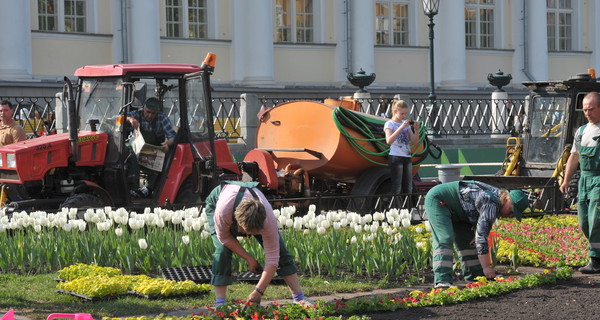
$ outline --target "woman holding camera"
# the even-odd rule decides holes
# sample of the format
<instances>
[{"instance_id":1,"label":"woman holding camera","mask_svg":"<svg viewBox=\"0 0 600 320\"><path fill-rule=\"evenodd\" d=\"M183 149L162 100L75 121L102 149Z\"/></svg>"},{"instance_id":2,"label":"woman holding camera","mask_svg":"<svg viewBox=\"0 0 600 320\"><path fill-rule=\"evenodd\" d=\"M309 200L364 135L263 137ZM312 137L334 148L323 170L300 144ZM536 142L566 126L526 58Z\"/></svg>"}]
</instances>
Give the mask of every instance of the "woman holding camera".
<instances>
[{"instance_id":1,"label":"woman holding camera","mask_svg":"<svg viewBox=\"0 0 600 320\"><path fill-rule=\"evenodd\" d=\"M388 158L388 164L390 168L392 184L391 193L396 194L405 193L403 194L412 193L412 173L411 150L410 143L416 144L418 139L417 131L419 128L419 123L415 123L406 119L410 109L404 100L396 100L392 106L392 118L384 124L384 130L386 138L386 142L390 147Z\"/></svg>"}]
</instances>

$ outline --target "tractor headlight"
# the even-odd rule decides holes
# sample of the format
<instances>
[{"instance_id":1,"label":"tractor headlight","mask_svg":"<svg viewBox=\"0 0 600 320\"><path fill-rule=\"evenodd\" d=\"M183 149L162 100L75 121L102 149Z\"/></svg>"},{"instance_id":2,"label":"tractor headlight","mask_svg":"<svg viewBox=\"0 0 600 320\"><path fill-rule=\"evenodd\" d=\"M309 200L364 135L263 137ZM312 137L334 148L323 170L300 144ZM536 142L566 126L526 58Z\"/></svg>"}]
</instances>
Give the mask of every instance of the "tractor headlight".
<instances>
[{"instance_id":1,"label":"tractor headlight","mask_svg":"<svg viewBox=\"0 0 600 320\"><path fill-rule=\"evenodd\" d=\"M14 153L8 153L6 154L7 164L8 168L16 168L16 158Z\"/></svg>"}]
</instances>

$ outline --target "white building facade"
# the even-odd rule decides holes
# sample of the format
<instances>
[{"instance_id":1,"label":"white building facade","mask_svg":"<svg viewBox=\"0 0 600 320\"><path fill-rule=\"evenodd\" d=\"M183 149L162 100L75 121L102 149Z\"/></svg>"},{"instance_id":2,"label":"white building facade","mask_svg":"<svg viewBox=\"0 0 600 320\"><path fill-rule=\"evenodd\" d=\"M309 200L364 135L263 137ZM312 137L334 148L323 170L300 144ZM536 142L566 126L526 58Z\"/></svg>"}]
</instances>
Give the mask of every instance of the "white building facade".
<instances>
[{"instance_id":1,"label":"white building facade","mask_svg":"<svg viewBox=\"0 0 600 320\"><path fill-rule=\"evenodd\" d=\"M213 82L215 89L245 92L249 90L285 92L348 89L355 88L347 81L347 75L362 70L368 74L375 73L376 79L369 90L388 92L429 91L429 26L421 2L416 0L30 0L26 1L0 0L0 96L26 94L44 87L60 86L64 76L71 76L75 69L85 65L129 63L181 63L200 64L207 51L218 56ZM489 86L486 75L500 70L513 76L512 88L522 88L521 81L564 79L592 68L600 70L600 21L600 3L592 0L441 0L439 14L434 17L435 81L436 90L476 91Z\"/></svg>"}]
</instances>

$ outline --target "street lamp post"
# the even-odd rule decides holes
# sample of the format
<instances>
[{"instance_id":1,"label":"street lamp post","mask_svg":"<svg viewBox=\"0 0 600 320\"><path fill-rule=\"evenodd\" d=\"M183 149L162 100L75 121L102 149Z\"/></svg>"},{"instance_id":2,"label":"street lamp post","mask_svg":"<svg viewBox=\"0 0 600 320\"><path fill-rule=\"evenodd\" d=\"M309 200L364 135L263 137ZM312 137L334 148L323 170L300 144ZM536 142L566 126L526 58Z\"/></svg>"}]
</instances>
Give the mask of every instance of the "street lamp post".
<instances>
[{"instance_id":1,"label":"street lamp post","mask_svg":"<svg viewBox=\"0 0 600 320\"><path fill-rule=\"evenodd\" d=\"M433 20L434 16L438 14L440 0L422 0L423 7L424 13L429 19L428 28L429 26L430 53L430 91L429 98L431 105L430 120L430 124L433 128L434 134L439 134L437 129L439 125L436 120L438 115L438 111L435 105L436 96L435 92L434 69L434 24Z\"/></svg>"}]
</instances>

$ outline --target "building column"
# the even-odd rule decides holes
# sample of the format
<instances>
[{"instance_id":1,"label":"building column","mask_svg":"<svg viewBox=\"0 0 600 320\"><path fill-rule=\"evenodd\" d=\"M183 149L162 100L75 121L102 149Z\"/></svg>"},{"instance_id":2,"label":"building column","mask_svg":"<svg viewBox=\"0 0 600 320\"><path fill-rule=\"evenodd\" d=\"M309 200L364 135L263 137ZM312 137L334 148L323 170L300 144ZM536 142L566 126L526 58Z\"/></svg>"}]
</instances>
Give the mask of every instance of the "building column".
<instances>
[{"instance_id":1,"label":"building column","mask_svg":"<svg viewBox=\"0 0 600 320\"><path fill-rule=\"evenodd\" d=\"M32 78L32 46L30 1L15 1L5 0L0 2L0 35L0 75L0 80L20 80Z\"/></svg>"},{"instance_id":2,"label":"building column","mask_svg":"<svg viewBox=\"0 0 600 320\"><path fill-rule=\"evenodd\" d=\"M513 2L511 16L512 16L511 25L513 26L511 36L513 40L513 48L514 50L512 62L512 72L510 72L513 78L509 86L516 87L521 86L522 81L530 80L527 74L524 72L525 68L525 54L524 45L525 41L524 30L526 30L525 25L524 12L525 0L517 0Z\"/></svg>"},{"instance_id":3,"label":"building column","mask_svg":"<svg viewBox=\"0 0 600 320\"><path fill-rule=\"evenodd\" d=\"M350 72L349 67L351 50L349 40L350 16L346 13L349 11L350 3L346 0L335 0L334 9L334 13L333 20L334 18L335 37L336 41L334 61L335 66L334 73L334 78L336 83L343 85L348 83L347 76L348 72Z\"/></svg>"},{"instance_id":4,"label":"building column","mask_svg":"<svg viewBox=\"0 0 600 320\"><path fill-rule=\"evenodd\" d=\"M468 88L467 84L466 59L465 26L465 10L464 1L440 1L439 13L434 18L434 57L435 79L441 89L464 89Z\"/></svg>"},{"instance_id":5,"label":"building column","mask_svg":"<svg viewBox=\"0 0 600 320\"><path fill-rule=\"evenodd\" d=\"M361 69L367 74L375 73L375 59L374 55L375 35L374 29L375 25L375 5L374 1L366 1L357 0L351 1L350 10L350 16L349 37L351 52L351 60L349 73L355 73Z\"/></svg>"},{"instance_id":6,"label":"building column","mask_svg":"<svg viewBox=\"0 0 600 320\"><path fill-rule=\"evenodd\" d=\"M547 25L547 17L546 0L527 0L525 8L526 11L525 16L526 21L525 40L524 50L526 51L525 56L525 72L529 74L533 80L549 80L548 67Z\"/></svg>"},{"instance_id":7,"label":"building column","mask_svg":"<svg viewBox=\"0 0 600 320\"><path fill-rule=\"evenodd\" d=\"M274 85L274 59L272 5L274 1L268 0L256 0L252 1L242 0L231 0L232 30L232 76L233 80L245 86L265 86Z\"/></svg>"},{"instance_id":8,"label":"building column","mask_svg":"<svg viewBox=\"0 0 600 320\"><path fill-rule=\"evenodd\" d=\"M160 27L159 0L128 0L126 8L128 18L127 21L127 41L128 63L161 63L160 48Z\"/></svg>"}]
</instances>

